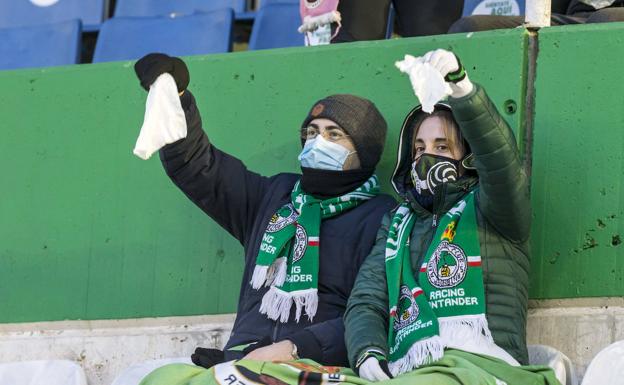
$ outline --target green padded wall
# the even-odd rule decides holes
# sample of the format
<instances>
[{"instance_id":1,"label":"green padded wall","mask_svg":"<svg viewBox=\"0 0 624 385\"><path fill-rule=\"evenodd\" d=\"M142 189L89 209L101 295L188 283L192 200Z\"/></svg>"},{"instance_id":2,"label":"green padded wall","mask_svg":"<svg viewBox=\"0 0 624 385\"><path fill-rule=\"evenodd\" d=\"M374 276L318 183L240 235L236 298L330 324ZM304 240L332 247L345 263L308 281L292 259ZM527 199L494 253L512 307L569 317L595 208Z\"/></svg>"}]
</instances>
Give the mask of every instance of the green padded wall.
<instances>
[{"instance_id":1,"label":"green padded wall","mask_svg":"<svg viewBox=\"0 0 624 385\"><path fill-rule=\"evenodd\" d=\"M146 93L139 87L130 61L49 69L0 72L0 113L1 119L0 162L3 166L0 194L0 323L68 319L108 319L234 312L241 280L242 250L240 245L187 200L166 177L156 156L145 162L131 155L142 122ZM353 93L372 99L386 116L391 130L379 175L388 190L398 130L405 114L416 104L408 79L396 70L393 63L407 53L418 55L438 47L454 49L466 64L471 78L485 86L501 110L507 101L516 101L519 111L504 115L522 138L521 118L524 107L524 76L527 36L521 29L500 32L361 43L337 46L237 53L188 58L192 91L196 95L206 131L215 145L241 158L251 169L266 174L298 170L296 157L300 149L298 127L314 101L330 93Z\"/></svg>"},{"instance_id":2,"label":"green padded wall","mask_svg":"<svg viewBox=\"0 0 624 385\"><path fill-rule=\"evenodd\" d=\"M533 232L533 266L531 295L536 298L556 298L624 295L624 184L624 84L619 73L624 64L624 23L549 28L539 31L539 55L537 64L536 95L536 108L533 139L532 198L534 211Z\"/></svg>"}]
</instances>

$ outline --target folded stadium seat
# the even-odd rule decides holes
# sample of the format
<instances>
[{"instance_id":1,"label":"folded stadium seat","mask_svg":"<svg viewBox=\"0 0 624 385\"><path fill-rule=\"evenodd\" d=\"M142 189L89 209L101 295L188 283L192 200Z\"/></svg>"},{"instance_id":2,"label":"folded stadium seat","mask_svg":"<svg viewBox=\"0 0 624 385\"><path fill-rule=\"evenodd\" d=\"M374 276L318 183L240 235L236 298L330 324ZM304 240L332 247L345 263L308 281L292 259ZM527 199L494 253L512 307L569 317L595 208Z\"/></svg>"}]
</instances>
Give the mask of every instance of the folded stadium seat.
<instances>
[{"instance_id":1,"label":"folded stadium seat","mask_svg":"<svg viewBox=\"0 0 624 385\"><path fill-rule=\"evenodd\" d=\"M226 8L231 8L237 13L244 12L246 8L245 5L246 0L179 0L175 1L167 0L117 0L115 8L114 17L135 17L174 16L190 15L196 12L206 12Z\"/></svg>"},{"instance_id":2,"label":"folded stadium seat","mask_svg":"<svg viewBox=\"0 0 624 385\"><path fill-rule=\"evenodd\" d=\"M230 52L232 44L233 11L229 8L206 13L198 13L193 15L173 18L167 17L143 18L112 18L103 23L96 45L93 59L93 63L111 61L138 59L149 52L161 52L176 56L194 55Z\"/></svg>"},{"instance_id":3,"label":"folded stadium seat","mask_svg":"<svg viewBox=\"0 0 624 385\"><path fill-rule=\"evenodd\" d=\"M588 367L583 378L582 385L620 385L624 383L624 339L610 345L602 350L593 358Z\"/></svg>"},{"instance_id":4,"label":"folded stadium seat","mask_svg":"<svg viewBox=\"0 0 624 385\"><path fill-rule=\"evenodd\" d=\"M27 27L0 29L0 70L34 67L43 67L75 64L80 62L81 24L79 20L71 20L66 22Z\"/></svg>"},{"instance_id":5,"label":"folded stadium seat","mask_svg":"<svg viewBox=\"0 0 624 385\"><path fill-rule=\"evenodd\" d=\"M542 365L552 368L557 378L562 385L578 385L578 380L574 366L569 358L560 351L553 347L545 345L528 345L529 365Z\"/></svg>"},{"instance_id":6,"label":"folded stadium seat","mask_svg":"<svg viewBox=\"0 0 624 385\"><path fill-rule=\"evenodd\" d=\"M258 12L255 21L253 25L249 43L249 49L254 50L287 47L300 46L305 46L304 35L296 31L301 24L301 22L298 3L275 3L273 4L263 5Z\"/></svg>"},{"instance_id":7,"label":"folded stadium seat","mask_svg":"<svg viewBox=\"0 0 624 385\"><path fill-rule=\"evenodd\" d=\"M463 10L462 16L479 15L488 15L511 16L525 15L525 0L465 0Z\"/></svg>"},{"instance_id":8,"label":"folded stadium seat","mask_svg":"<svg viewBox=\"0 0 624 385\"><path fill-rule=\"evenodd\" d=\"M97 30L102 22L107 11L108 0L4 0L0 2L0 28L9 28L53 23L76 19L81 19L84 31L92 31Z\"/></svg>"},{"instance_id":9,"label":"folded stadium seat","mask_svg":"<svg viewBox=\"0 0 624 385\"><path fill-rule=\"evenodd\" d=\"M65 360L44 360L42 361L34 361L3 363L0 364L0 384L7 385L87 385L86 377L83 369L76 362Z\"/></svg>"},{"instance_id":10,"label":"folded stadium seat","mask_svg":"<svg viewBox=\"0 0 624 385\"><path fill-rule=\"evenodd\" d=\"M144 377L156 369L169 364L180 363L194 365L189 356L185 357L173 358L168 358L146 361L142 363L135 364L127 368L118 375L112 383L111 385L138 385Z\"/></svg>"}]
</instances>

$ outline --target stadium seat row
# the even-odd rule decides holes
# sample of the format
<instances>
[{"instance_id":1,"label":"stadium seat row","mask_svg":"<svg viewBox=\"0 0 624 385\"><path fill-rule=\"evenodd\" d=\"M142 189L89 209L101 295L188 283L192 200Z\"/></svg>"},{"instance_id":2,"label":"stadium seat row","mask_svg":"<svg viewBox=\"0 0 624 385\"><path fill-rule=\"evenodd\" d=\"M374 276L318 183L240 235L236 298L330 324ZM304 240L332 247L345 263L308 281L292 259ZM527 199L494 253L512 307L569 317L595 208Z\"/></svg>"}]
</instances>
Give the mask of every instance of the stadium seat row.
<instances>
[{"instance_id":1,"label":"stadium seat row","mask_svg":"<svg viewBox=\"0 0 624 385\"><path fill-rule=\"evenodd\" d=\"M136 59L150 52L163 52L173 55L180 56L230 52L232 45L232 31L234 20L234 10L228 7L209 11L187 14L192 8L166 16L138 17L115 17L102 22L92 62L100 62ZM71 20L33 26L0 29L0 69L10 69L45 66L66 65L79 63L81 44L81 20ZM298 2L283 3L274 1L261 7L255 19L250 40L249 49L253 50L304 45L304 37L296 31L300 22Z\"/></svg>"},{"instance_id":2,"label":"stadium seat row","mask_svg":"<svg viewBox=\"0 0 624 385\"><path fill-rule=\"evenodd\" d=\"M12 0L0 2L0 29L20 27L54 23L77 19L81 20L84 31L94 31L98 29L109 13L109 0ZM246 8L246 0L116 0L114 17L147 17L179 15L188 15L198 12L206 12L224 8L232 8L238 18L248 18L255 13ZM263 6L275 3L298 3L300 0L261 0L259 5Z\"/></svg>"}]
</instances>

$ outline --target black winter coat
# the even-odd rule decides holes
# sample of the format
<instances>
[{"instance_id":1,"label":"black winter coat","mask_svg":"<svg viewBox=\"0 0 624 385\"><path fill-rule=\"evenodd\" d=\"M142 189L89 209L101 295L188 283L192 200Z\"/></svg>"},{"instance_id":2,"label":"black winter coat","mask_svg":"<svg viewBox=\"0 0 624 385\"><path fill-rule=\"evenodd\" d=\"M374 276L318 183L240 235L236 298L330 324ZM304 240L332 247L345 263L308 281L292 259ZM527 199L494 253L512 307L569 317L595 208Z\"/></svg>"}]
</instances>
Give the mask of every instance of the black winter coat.
<instances>
[{"instance_id":1,"label":"black winter coat","mask_svg":"<svg viewBox=\"0 0 624 385\"><path fill-rule=\"evenodd\" d=\"M193 96L187 90L182 98L188 129L187 137L164 147L160 152L161 161L169 177L193 202L243 245L245 253L245 266L241 286L235 323L225 351L225 360L241 358L242 353L227 349L255 342L267 336L273 341L290 340L297 345L301 358L309 358L326 365L348 366L342 317L352 288L360 266L372 248L383 215L394 207L396 201L388 195L380 195L343 214L323 221L320 230L320 254L318 287L319 303L317 312L312 323L304 315L297 324L292 314L287 323L271 320L259 312L262 298L267 289L255 290L249 284L254 268L262 236L271 217L281 207L290 201L290 194L300 175L283 173L268 177L249 171L241 161L219 150L210 143L202 128L200 115Z\"/></svg>"}]
</instances>

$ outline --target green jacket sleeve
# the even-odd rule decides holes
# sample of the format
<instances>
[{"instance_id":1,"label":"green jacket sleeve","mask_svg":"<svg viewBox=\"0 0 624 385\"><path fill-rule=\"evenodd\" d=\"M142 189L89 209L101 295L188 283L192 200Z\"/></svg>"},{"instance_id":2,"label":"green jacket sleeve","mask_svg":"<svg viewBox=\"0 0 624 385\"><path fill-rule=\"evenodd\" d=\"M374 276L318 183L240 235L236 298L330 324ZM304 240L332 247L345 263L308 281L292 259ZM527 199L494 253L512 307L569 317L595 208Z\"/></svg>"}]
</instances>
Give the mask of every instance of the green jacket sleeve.
<instances>
[{"instance_id":1,"label":"green jacket sleeve","mask_svg":"<svg viewBox=\"0 0 624 385\"><path fill-rule=\"evenodd\" d=\"M479 178L479 206L485 218L504 237L514 242L523 242L528 239L530 230L530 207L527 177L523 166L513 133L483 89L476 83L473 92L461 98L450 98L449 102L456 120L475 157L475 165Z\"/></svg>"},{"instance_id":2,"label":"green jacket sleeve","mask_svg":"<svg viewBox=\"0 0 624 385\"><path fill-rule=\"evenodd\" d=\"M374 246L359 270L354 287L351 293L344 316L345 332L345 340L351 367L355 369L356 361L361 354L371 348L387 353L388 302L387 285L385 270L385 250L390 218L387 213L382 220L382 224L377 234L376 241Z\"/></svg>"}]
</instances>

